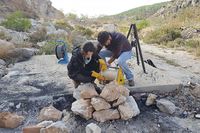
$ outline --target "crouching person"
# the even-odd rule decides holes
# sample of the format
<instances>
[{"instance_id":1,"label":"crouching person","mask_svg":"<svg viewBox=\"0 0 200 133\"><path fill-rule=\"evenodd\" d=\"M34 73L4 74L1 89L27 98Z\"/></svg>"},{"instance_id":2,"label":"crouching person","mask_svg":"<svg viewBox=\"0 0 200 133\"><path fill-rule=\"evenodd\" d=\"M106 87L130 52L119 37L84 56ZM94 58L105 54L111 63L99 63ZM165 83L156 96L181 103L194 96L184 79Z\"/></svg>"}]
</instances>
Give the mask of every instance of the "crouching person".
<instances>
[{"instance_id":1,"label":"crouching person","mask_svg":"<svg viewBox=\"0 0 200 133\"><path fill-rule=\"evenodd\" d=\"M99 74L100 70L104 70L108 68L107 67L105 64L105 60L104 62L97 53L93 43L91 42L87 42L82 45L75 48L72 52L72 56L67 67L68 71L68 75L73 81L75 89L76 88L82 83L94 83L94 81L96 78L100 81L105 79Z\"/></svg>"}]
</instances>

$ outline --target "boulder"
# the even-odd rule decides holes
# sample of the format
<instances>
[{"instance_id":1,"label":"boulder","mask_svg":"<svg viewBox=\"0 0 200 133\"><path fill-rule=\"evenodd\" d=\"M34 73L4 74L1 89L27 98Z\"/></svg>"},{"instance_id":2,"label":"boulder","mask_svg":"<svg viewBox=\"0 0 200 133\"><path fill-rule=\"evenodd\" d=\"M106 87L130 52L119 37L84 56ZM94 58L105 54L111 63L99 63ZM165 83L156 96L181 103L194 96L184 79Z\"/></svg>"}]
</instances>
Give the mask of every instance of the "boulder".
<instances>
[{"instance_id":1,"label":"boulder","mask_svg":"<svg viewBox=\"0 0 200 133\"><path fill-rule=\"evenodd\" d=\"M160 111L168 114L173 114L175 111L176 107L173 103L169 101L164 99L159 99L161 100L156 100L156 104Z\"/></svg>"},{"instance_id":2,"label":"boulder","mask_svg":"<svg viewBox=\"0 0 200 133\"><path fill-rule=\"evenodd\" d=\"M118 31L118 27L117 27L113 24L104 24L103 26L103 30L106 31L110 32L114 32Z\"/></svg>"},{"instance_id":3,"label":"boulder","mask_svg":"<svg viewBox=\"0 0 200 133\"><path fill-rule=\"evenodd\" d=\"M15 114L11 114L7 112L2 112L0 115L0 127L6 128L13 129L19 126L23 123L24 119L24 117L23 116L19 116Z\"/></svg>"},{"instance_id":4,"label":"boulder","mask_svg":"<svg viewBox=\"0 0 200 133\"><path fill-rule=\"evenodd\" d=\"M83 99L88 98L98 97L99 96L95 89L91 88L85 88L81 90L81 96Z\"/></svg>"},{"instance_id":5,"label":"boulder","mask_svg":"<svg viewBox=\"0 0 200 133\"><path fill-rule=\"evenodd\" d=\"M110 120L119 119L120 117L120 115L117 109L113 110L115 109L108 109L104 110L96 111L93 113L93 119L94 119L99 122L105 122Z\"/></svg>"},{"instance_id":6,"label":"boulder","mask_svg":"<svg viewBox=\"0 0 200 133\"><path fill-rule=\"evenodd\" d=\"M58 121L59 122L53 123L49 126L45 128L42 128L40 131L40 133L68 133L68 129L67 128L62 122Z\"/></svg>"},{"instance_id":7,"label":"boulder","mask_svg":"<svg viewBox=\"0 0 200 133\"><path fill-rule=\"evenodd\" d=\"M122 95L126 97L130 96L129 95L130 90L129 90L123 86L122 85L118 85L117 81L115 79L113 82L112 80L109 84L105 85L104 89L103 90L100 95L100 96L106 100L107 102L111 102L120 98L121 96Z\"/></svg>"},{"instance_id":8,"label":"boulder","mask_svg":"<svg viewBox=\"0 0 200 133\"><path fill-rule=\"evenodd\" d=\"M130 106L127 102L124 103L118 106L118 111L119 109L120 115L122 120L126 120L131 119L134 115L132 110Z\"/></svg>"},{"instance_id":9,"label":"boulder","mask_svg":"<svg viewBox=\"0 0 200 133\"><path fill-rule=\"evenodd\" d=\"M133 117L138 116L136 115L140 114L140 111L137 104L135 100L132 96L128 96L130 97L127 97L126 101L130 106L133 112Z\"/></svg>"},{"instance_id":10,"label":"boulder","mask_svg":"<svg viewBox=\"0 0 200 133\"><path fill-rule=\"evenodd\" d=\"M100 97L94 97L91 99L91 103L95 110L98 111L100 110L107 109L111 108L111 105L102 98Z\"/></svg>"},{"instance_id":11,"label":"boulder","mask_svg":"<svg viewBox=\"0 0 200 133\"><path fill-rule=\"evenodd\" d=\"M50 107L46 107L41 110L39 115L38 120L40 122L46 120L50 120L55 121L59 120L62 116L62 112L58 110L52 106L48 106Z\"/></svg>"},{"instance_id":12,"label":"boulder","mask_svg":"<svg viewBox=\"0 0 200 133\"><path fill-rule=\"evenodd\" d=\"M118 100L114 102L112 106L115 107L125 102L126 101L126 97L122 95L121 96Z\"/></svg>"},{"instance_id":13,"label":"boulder","mask_svg":"<svg viewBox=\"0 0 200 133\"><path fill-rule=\"evenodd\" d=\"M23 127L23 133L40 133L40 129L45 128L45 126L31 125L29 126Z\"/></svg>"},{"instance_id":14,"label":"boulder","mask_svg":"<svg viewBox=\"0 0 200 133\"><path fill-rule=\"evenodd\" d=\"M101 133L101 128L95 124L93 123L91 123L87 125L86 128L86 133Z\"/></svg>"},{"instance_id":15,"label":"boulder","mask_svg":"<svg viewBox=\"0 0 200 133\"><path fill-rule=\"evenodd\" d=\"M90 99L84 100L85 99L81 99L79 100L78 100L72 103L72 105L71 109L74 114L79 115L87 120L90 120L88 119L92 118L92 113L94 110L94 109L90 102L91 101Z\"/></svg>"}]
</instances>

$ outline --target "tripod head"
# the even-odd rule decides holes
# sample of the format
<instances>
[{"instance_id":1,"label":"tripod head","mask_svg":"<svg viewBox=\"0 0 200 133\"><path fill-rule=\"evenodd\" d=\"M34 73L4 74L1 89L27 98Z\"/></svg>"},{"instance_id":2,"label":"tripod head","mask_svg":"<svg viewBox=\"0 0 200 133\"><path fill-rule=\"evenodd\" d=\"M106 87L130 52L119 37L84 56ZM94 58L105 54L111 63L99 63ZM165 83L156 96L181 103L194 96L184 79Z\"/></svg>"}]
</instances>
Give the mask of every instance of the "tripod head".
<instances>
[{"instance_id":1,"label":"tripod head","mask_svg":"<svg viewBox=\"0 0 200 133\"><path fill-rule=\"evenodd\" d=\"M138 52L140 55L140 57L144 73L146 73L146 72L145 68L142 54L140 45L138 36L136 26L136 24L131 24L130 27L127 37L127 40L129 36L131 31L132 31L131 38L131 46L136 48L137 65L138 64L139 66L139 57Z\"/></svg>"}]
</instances>

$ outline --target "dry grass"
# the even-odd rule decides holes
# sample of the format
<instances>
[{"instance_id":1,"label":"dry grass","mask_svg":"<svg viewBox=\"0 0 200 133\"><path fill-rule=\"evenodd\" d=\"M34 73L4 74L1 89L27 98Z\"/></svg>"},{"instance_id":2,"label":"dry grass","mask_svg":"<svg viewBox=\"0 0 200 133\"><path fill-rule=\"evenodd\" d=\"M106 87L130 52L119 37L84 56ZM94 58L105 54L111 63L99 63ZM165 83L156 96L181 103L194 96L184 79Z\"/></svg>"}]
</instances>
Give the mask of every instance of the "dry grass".
<instances>
[{"instance_id":1,"label":"dry grass","mask_svg":"<svg viewBox=\"0 0 200 133\"><path fill-rule=\"evenodd\" d=\"M14 45L8 44L9 43L5 43L1 41L0 42L0 59L1 59L5 60L9 58L9 54L11 53L14 48Z\"/></svg>"}]
</instances>

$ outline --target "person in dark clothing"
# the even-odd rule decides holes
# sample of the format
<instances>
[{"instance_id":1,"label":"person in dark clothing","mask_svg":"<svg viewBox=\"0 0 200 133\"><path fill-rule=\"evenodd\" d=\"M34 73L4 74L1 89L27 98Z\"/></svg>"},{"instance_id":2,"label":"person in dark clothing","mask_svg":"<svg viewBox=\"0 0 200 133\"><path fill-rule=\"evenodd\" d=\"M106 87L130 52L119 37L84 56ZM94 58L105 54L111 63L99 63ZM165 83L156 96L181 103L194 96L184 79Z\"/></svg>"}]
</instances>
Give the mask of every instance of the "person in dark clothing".
<instances>
[{"instance_id":1,"label":"person in dark clothing","mask_svg":"<svg viewBox=\"0 0 200 133\"><path fill-rule=\"evenodd\" d=\"M100 81L105 79L99 74L100 70L104 70L103 71L107 69L107 67L104 60L102 63L103 58L102 60L99 55L97 53L93 43L91 42L87 42L82 45L75 48L72 52L72 56L67 67L68 71L68 76L72 79L76 89L79 86L81 82L86 83L90 83L88 82L94 83L94 81L96 78Z\"/></svg>"},{"instance_id":2,"label":"person in dark clothing","mask_svg":"<svg viewBox=\"0 0 200 133\"><path fill-rule=\"evenodd\" d=\"M127 64L126 61L131 58L132 54L133 54L132 49L132 47L127 38L122 34L118 32L110 32L110 33L106 31L100 31L98 35L98 42L99 42L97 46L97 51L102 59L106 62L106 57L110 57L110 58L107 63L108 63L109 66L115 59L118 59L118 64L124 73L129 82L129 86L134 86L134 77ZM106 49L101 50L104 45Z\"/></svg>"}]
</instances>

